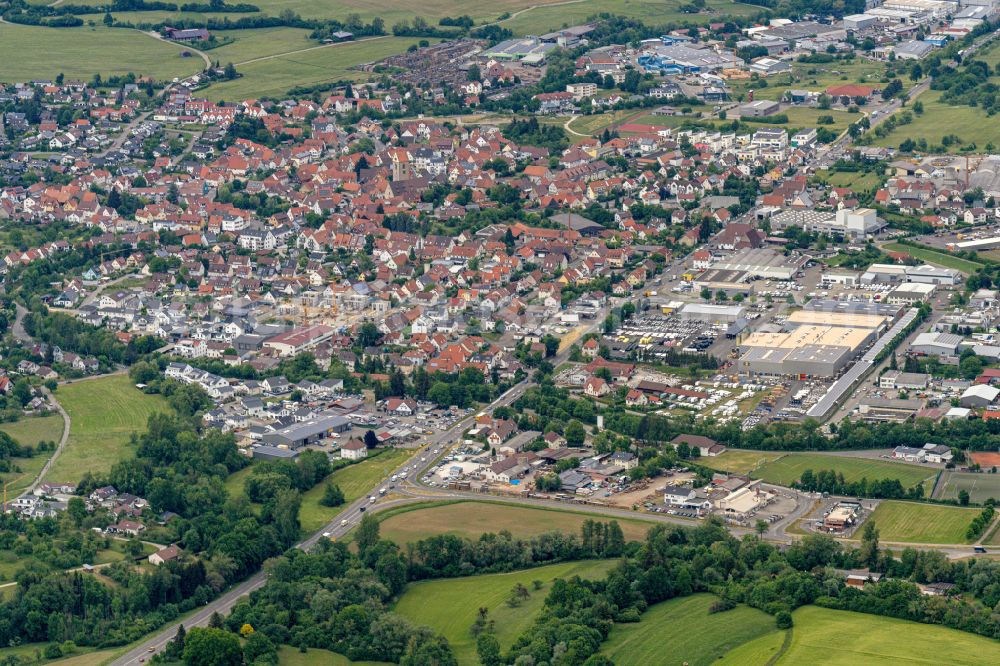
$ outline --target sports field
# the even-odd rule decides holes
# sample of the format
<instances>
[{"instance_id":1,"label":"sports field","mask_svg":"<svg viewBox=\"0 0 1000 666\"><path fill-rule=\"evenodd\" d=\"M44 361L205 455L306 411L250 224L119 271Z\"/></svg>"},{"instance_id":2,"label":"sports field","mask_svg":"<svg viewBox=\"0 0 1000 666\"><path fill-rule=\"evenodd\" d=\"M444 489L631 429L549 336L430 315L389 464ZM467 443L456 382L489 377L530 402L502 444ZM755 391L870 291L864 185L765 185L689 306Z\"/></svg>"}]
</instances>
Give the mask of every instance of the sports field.
<instances>
[{"instance_id":1,"label":"sports field","mask_svg":"<svg viewBox=\"0 0 1000 666\"><path fill-rule=\"evenodd\" d=\"M410 456L414 453L403 449L390 449L371 458L336 471L303 495L300 513L300 520L303 531L309 534L317 531L334 518L345 506L368 492L383 479L388 476ZM327 507L320 504L327 480L340 487L345 496L346 504L339 507Z\"/></svg>"},{"instance_id":2,"label":"sports field","mask_svg":"<svg viewBox=\"0 0 1000 666\"><path fill-rule=\"evenodd\" d=\"M966 530L980 510L973 508L962 508L953 506L926 504L893 500L888 500L880 503L868 520L874 521L879 531L881 540L887 542L938 544L967 544Z\"/></svg>"},{"instance_id":3,"label":"sports field","mask_svg":"<svg viewBox=\"0 0 1000 666\"><path fill-rule=\"evenodd\" d=\"M313 50L274 56L236 67L242 78L211 85L205 92L206 97L214 101L237 101L250 98L281 97L291 88L345 80L366 80L369 74L351 68L361 64L378 61L388 56L406 51L409 46L421 40L414 38L380 37L359 41L325 46L314 44L320 48L305 47ZM208 52L211 58L217 58L216 50ZM217 49L221 53L225 53L228 45Z\"/></svg>"},{"instance_id":4,"label":"sports field","mask_svg":"<svg viewBox=\"0 0 1000 666\"><path fill-rule=\"evenodd\" d=\"M1000 474L984 473L965 473L947 470L943 474L940 483L942 487L940 498L945 499L957 499L959 491L965 489L969 494L971 502L981 504L991 497L1000 500Z\"/></svg>"},{"instance_id":5,"label":"sports field","mask_svg":"<svg viewBox=\"0 0 1000 666\"><path fill-rule=\"evenodd\" d=\"M1000 453L994 452L972 452L968 454L973 463L977 463L984 469L989 469L996 465L1000 469Z\"/></svg>"},{"instance_id":6,"label":"sports field","mask_svg":"<svg viewBox=\"0 0 1000 666\"><path fill-rule=\"evenodd\" d=\"M786 651L773 663L777 666L796 666L802 664L821 664L825 666L856 666L860 664L876 664L883 666L923 664L939 666L968 666L1000 663L1000 643L987 638L949 628L866 614L826 609L814 606L804 606L793 613L792 637Z\"/></svg>"},{"instance_id":7,"label":"sports field","mask_svg":"<svg viewBox=\"0 0 1000 666\"><path fill-rule=\"evenodd\" d=\"M759 610L744 606L720 613L710 614L708 610L717 597L710 594L698 594L656 604L647 610L639 623L616 624L601 651L618 666L647 666L653 664L688 664L692 666L708 666L728 652L760 637L778 633L773 617Z\"/></svg>"},{"instance_id":8,"label":"sports field","mask_svg":"<svg viewBox=\"0 0 1000 666\"><path fill-rule=\"evenodd\" d=\"M77 78L89 81L96 72L105 77L131 72L164 80L192 74L201 70L205 63L199 58L183 58L179 55L184 49L179 46L162 42L134 30L110 29L105 27L51 28L0 23L0 80L10 83L39 78L54 78L61 72L68 79Z\"/></svg>"},{"instance_id":9,"label":"sports field","mask_svg":"<svg viewBox=\"0 0 1000 666\"><path fill-rule=\"evenodd\" d=\"M476 540L482 534L507 530L516 536L528 537L552 531L559 531L578 534L585 520L610 520L604 516L579 512L531 508L486 502L461 501L452 503L429 503L393 509L380 514L382 536L399 544L414 542L432 535L443 534L452 534ZM653 523L636 519L617 519L627 540L642 540Z\"/></svg>"},{"instance_id":10,"label":"sports field","mask_svg":"<svg viewBox=\"0 0 1000 666\"><path fill-rule=\"evenodd\" d=\"M936 265L954 269L968 274L982 268L984 264L959 257L933 249L898 243L890 243L885 245L883 249L893 251L905 252L917 259Z\"/></svg>"},{"instance_id":11,"label":"sports field","mask_svg":"<svg viewBox=\"0 0 1000 666\"><path fill-rule=\"evenodd\" d=\"M733 449L729 449L719 456L698 458L698 463L713 469L735 473L745 474L760 466L775 460L785 454L770 452Z\"/></svg>"},{"instance_id":12,"label":"sports field","mask_svg":"<svg viewBox=\"0 0 1000 666\"><path fill-rule=\"evenodd\" d=\"M859 458L812 453L786 453L734 450L729 450L719 456L700 458L699 463L718 470L740 473L748 473L767 482L787 486L799 479L806 468L815 471L830 469L843 474L846 481L850 482L865 479L898 478L904 487L910 487L931 478L936 474L936 470L916 465L892 462L879 459Z\"/></svg>"},{"instance_id":13,"label":"sports field","mask_svg":"<svg viewBox=\"0 0 1000 666\"><path fill-rule=\"evenodd\" d=\"M86 472L105 473L118 461L133 455L129 443L131 433L145 431L148 418L152 413L171 411L166 401L162 396L144 394L136 389L127 375L115 375L101 378L60 385L56 397L71 418L70 436L66 448L45 477L50 482L77 482Z\"/></svg>"},{"instance_id":14,"label":"sports field","mask_svg":"<svg viewBox=\"0 0 1000 666\"><path fill-rule=\"evenodd\" d=\"M451 645L459 664L478 664L474 639L470 631L481 607L489 608L488 619L495 621L496 635L502 649L507 650L530 625L542 607L554 579L576 576L588 579L603 579L617 561L611 560L557 564L504 574L495 574L415 583L410 585L397 604L395 611L415 623L429 626L446 637ZM528 588L530 596L514 609L505 604L511 590L518 582ZM537 580L544 584L536 591L532 583Z\"/></svg>"}]
</instances>

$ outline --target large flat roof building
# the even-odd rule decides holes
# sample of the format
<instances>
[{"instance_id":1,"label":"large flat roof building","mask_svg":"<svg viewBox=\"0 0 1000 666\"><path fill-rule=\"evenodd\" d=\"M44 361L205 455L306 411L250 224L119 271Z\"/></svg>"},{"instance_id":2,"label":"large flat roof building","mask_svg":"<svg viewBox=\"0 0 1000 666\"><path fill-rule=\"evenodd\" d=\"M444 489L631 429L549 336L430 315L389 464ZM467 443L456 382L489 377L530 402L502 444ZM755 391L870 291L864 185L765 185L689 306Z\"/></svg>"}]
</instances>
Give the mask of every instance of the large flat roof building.
<instances>
[{"instance_id":1,"label":"large flat roof building","mask_svg":"<svg viewBox=\"0 0 1000 666\"><path fill-rule=\"evenodd\" d=\"M788 256L766 248L744 250L736 253L713 264L713 269L745 272L752 277L782 280L789 280L798 274L807 261L805 257Z\"/></svg>"}]
</instances>

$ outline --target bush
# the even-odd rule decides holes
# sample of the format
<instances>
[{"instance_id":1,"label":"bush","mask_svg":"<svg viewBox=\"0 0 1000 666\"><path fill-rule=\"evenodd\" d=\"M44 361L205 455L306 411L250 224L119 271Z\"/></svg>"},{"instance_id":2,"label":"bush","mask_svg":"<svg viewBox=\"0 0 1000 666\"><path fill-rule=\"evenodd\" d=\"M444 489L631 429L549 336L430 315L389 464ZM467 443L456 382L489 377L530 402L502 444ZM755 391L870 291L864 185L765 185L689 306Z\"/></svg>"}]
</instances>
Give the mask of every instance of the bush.
<instances>
[{"instance_id":1,"label":"bush","mask_svg":"<svg viewBox=\"0 0 1000 666\"><path fill-rule=\"evenodd\" d=\"M776 616L776 625L778 629L789 629L793 626L793 622L792 617L790 613L786 611L780 611Z\"/></svg>"}]
</instances>

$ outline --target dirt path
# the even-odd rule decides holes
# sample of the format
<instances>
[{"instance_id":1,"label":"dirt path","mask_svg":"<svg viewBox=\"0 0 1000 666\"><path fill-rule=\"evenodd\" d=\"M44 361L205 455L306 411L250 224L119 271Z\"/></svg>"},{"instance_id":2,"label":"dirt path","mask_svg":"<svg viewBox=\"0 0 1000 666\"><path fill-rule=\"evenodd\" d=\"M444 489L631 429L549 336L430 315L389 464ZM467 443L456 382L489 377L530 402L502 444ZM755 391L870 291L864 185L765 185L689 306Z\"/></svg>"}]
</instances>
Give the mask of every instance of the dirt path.
<instances>
[{"instance_id":1,"label":"dirt path","mask_svg":"<svg viewBox=\"0 0 1000 666\"><path fill-rule=\"evenodd\" d=\"M212 68L213 64L207 53L190 46L182 46L164 38L158 33L154 31L147 32L139 30L141 33L167 44L178 46L182 49L198 55L204 61L206 69Z\"/></svg>"},{"instance_id":2,"label":"dirt path","mask_svg":"<svg viewBox=\"0 0 1000 666\"><path fill-rule=\"evenodd\" d=\"M47 388L43 388L42 390L63 418L64 424L61 438L56 449L40 471L34 480L24 493L28 494L33 493L63 451L68 441L70 431L71 421L70 417L53 395Z\"/></svg>"}]
</instances>

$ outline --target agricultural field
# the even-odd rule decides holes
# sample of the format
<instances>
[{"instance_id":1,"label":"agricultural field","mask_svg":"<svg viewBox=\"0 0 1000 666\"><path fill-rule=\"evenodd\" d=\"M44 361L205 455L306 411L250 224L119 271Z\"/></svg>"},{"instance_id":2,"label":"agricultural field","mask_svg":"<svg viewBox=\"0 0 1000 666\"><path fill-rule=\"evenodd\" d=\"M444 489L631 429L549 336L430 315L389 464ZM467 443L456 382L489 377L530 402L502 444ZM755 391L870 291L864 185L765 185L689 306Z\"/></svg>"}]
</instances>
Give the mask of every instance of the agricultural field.
<instances>
[{"instance_id":1,"label":"agricultural field","mask_svg":"<svg viewBox=\"0 0 1000 666\"><path fill-rule=\"evenodd\" d=\"M304 653L290 646L284 645L278 649L279 666L388 666L388 662L361 661L352 661L340 654L324 650L311 648Z\"/></svg>"},{"instance_id":2,"label":"agricultural field","mask_svg":"<svg viewBox=\"0 0 1000 666\"><path fill-rule=\"evenodd\" d=\"M217 83L205 90L205 96L214 101L230 101L250 98L281 97L291 88L345 80L364 80L369 77L367 73L351 69L357 65L378 61L388 56L406 51L409 46L421 41L415 38L380 37L346 43L327 45L317 45L312 50L282 55L266 56L237 68L242 77L234 80ZM209 52L211 58L217 58L214 50ZM218 48L220 53L231 46Z\"/></svg>"},{"instance_id":3,"label":"agricultural field","mask_svg":"<svg viewBox=\"0 0 1000 666\"><path fill-rule=\"evenodd\" d=\"M552 531L578 533L585 520L608 520L598 515L551 509L540 509L506 505L498 503L461 501L449 503L428 503L395 508L379 514L382 536L399 544L414 542L432 535L443 534L452 534L471 539L476 539L483 534L507 530L516 536L528 537ZM635 519L617 519L627 540L642 540L653 523Z\"/></svg>"},{"instance_id":4,"label":"agricultural field","mask_svg":"<svg viewBox=\"0 0 1000 666\"><path fill-rule=\"evenodd\" d=\"M601 133L612 125L622 121L635 113L631 108L626 110L616 111L591 115L579 116L568 123L567 128L572 138L577 135L592 136L597 135Z\"/></svg>"},{"instance_id":5,"label":"agricultural field","mask_svg":"<svg viewBox=\"0 0 1000 666\"><path fill-rule=\"evenodd\" d=\"M699 458L698 463L713 469L735 473L747 474L759 466L773 461L781 457L782 453L745 450L729 449L719 456Z\"/></svg>"},{"instance_id":6,"label":"agricultural field","mask_svg":"<svg viewBox=\"0 0 1000 666\"><path fill-rule=\"evenodd\" d=\"M538 5L500 23L519 35L529 34L538 35L567 26L585 23L589 17L602 12L640 19L650 25L676 21L695 23L704 23L721 20L723 16L745 16L759 13L759 7L725 0L708 0L707 5L714 10L710 13L688 14L680 12L678 8L685 3L680 0L672 0L657 2L650 0L558 0L548 3L527 1L525 5ZM463 8L464 13L475 14Z\"/></svg>"},{"instance_id":7,"label":"agricultural field","mask_svg":"<svg viewBox=\"0 0 1000 666\"><path fill-rule=\"evenodd\" d=\"M897 148L904 139L925 140L931 150L949 153L956 153L971 143L975 143L980 151L985 150L988 144L1000 145L1000 125L990 118L980 109L967 106L951 106L940 101L941 91L930 90L919 97L925 110L921 115L913 114L913 123L899 126L892 132L883 138L874 138L874 145ZM942 146L942 138L946 135L958 136L961 140L947 147Z\"/></svg>"},{"instance_id":8,"label":"agricultural field","mask_svg":"<svg viewBox=\"0 0 1000 666\"><path fill-rule=\"evenodd\" d=\"M48 643L31 643L23 645L0 649L0 659L15 657L19 660L15 662L20 666L33 666L43 664L47 666L100 666L107 663L117 654L115 650L104 650L94 651L88 648L76 648L77 654L55 660L49 660L42 657L36 660L36 654L41 655ZM15 589L12 587L4 589Z\"/></svg>"},{"instance_id":9,"label":"agricultural field","mask_svg":"<svg viewBox=\"0 0 1000 666\"><path fill-rule=\"evenodd\" d=\"M753 608L741 606L725 612L710 614L708 609L718 598L710 594L697 594L660 603L650 607L638 623L615 625L601 651L618 666L646 666L652 664L689 664L693 666L708 666L728 652L756 639L778 633L772 616Z\"/></svg>"},{"instance_id":10,"label":"agricultural field","mask_svg":"<svg viewBox=\"0 0 1000 666\"><path fill-rule=\"evenodd\" d=\"M886 665L905 664L934 664L938 666L968 666L991 663L1000 663L1000 643L987 638L949 628L866 614L826 609L814 606L806 606L794 611L790 643L778 659L772 663L776 666L791 666L801 664L822 664L826 666L854 666L862 663Z\"/></svg>"},{"instance_id":11,"label":"agricultural field","mask_svg":"<svg viewBox=\"0 0 1000 666\"><path fill-rule=\"evenodd\" d=\"M0 79L7 82L16 82L39 78L54 78L61 72L68 79L76 78L88 80L97 72L106 77L131 72L164 80L190 75L201 70L204 65L200 58L181 58L182 47L160 41L134 30L100 27L50 28L0 23ZM31 53L31 57L25 57L24 53Z\"/></svg>"},{"instance_id":12,"label":"agricultural field","mask_svg":"<svg viewBox=\"0 0 1000 666\"><path fill-rule=\"evenodd\" d=\"M327 481L334 483L340 487L348 504L369 492L379 481L389 475L414 452L401 449L388 449L383 453L356 464L350 465L334 472L312 489L303 494L300 512L300 520L303 531L309 534L317 531L334 518L344 507L326 507L319 503L324 493L324 488Z\"/></svg>"},{"instance_id":13,"label":"agricultural field","mask_svg":"<svg viewBox=\"0 0 1000 666\"><path fill-rule=\"evenodd\" d=\"M929 544L967 544L966 530L980 510L973 508L962 508L953 506L925 504L892 500L887 500L880 503L868 520L876 522L882 542L922 543Z\"/></svg>"},{"instance_id":14,"label":"agricultural field","mask_svg":"<svg viewBox=\"0 0 1000 666\"><path fill-rule=\"evenodd\" d=\"M540 610L554 580L576 576L587 579L602 579L615 564L615 560L601 560L558 564L509 573L484 575L453 579L412 583L396 605L395 612L418 624L425 624L444 635L452 647L459 664L478 664L475 640L469 631L482 607L489 608L488 619L495 621L496 636L503 650L509 649L516 639L529 627ZM519 583L528 588L530 596L513 609L506 602L512 588ZM536 591L533 584L536 580L542 582L542 587Z\"/></svg>"},{"instance_id":15,"label":"agricultural field","mask_svg":"<svg viewBox=\"0 0 1000 666\"><path fill-rule=\"evenodd\" d=\"M48 481L78 481L86 472L107 473L118 460L133 456L129 444L131 433L145 431L148 417L154 413L171 411L165 399L157 395L147 395L136 389L128 376L123 374L60 385L56 397L71 418L70 436L66 448L46 475Z\"/></svg>"},{"instance_id":16,"label":"agricultural field","mask_svg":"<svg viewBox=\"0 0 1000 666\"><path fill-rule=\"evenodd\" d=\"M942 488L939 498L946 499L957 499L959 491L964 489L968 492L971 502L981 504L990 498L1000 499L1000 474L980 473L964 473L950 470L944 472L940 484Z\"/></svg>"},{"instance_id":17,"label":"agricultural field","mask_svg":"<svg viewBox=\"0 0 1000 666\"><path fill-rule=\"evenodd\" d=\"M210 58L223 64L231 62L237 65L249 60L321 46L319 42L308 39L309 30L297 28L278 27L246 30L220 31L214 33L219 37L234 39L232 43L205 51Z\"/></svg>"},{"instance_id":18,"label":"agricultural field","mask_svg":"<svg viewBox=\"0 0 1000 666\"><path fill-rule=\"evenodd\" d=\"M985 264L954 256L949 253L928 248L899 243L890 243L885 245L883 249L891 251L905 252L917 259L932 264L954 269L967 274L982 268Z\"/></svg>"},{"instance_id":19,"label":"agricultural field","mask_svg":"<svg viewBox=\"0 0 1000 666\"><path fill-rule=\"evenodd\" d=\"M727 653L720 659L714 662L715 666L740 666L773 664L771 660L780 652L788 634L788 631L774 631L743 644Z\"/></svg>"},{"instance_id":20,"label":"agricultural field","mask_svg":"<svg viewBox=\"0 0 1000 666\"><path fill-rule=\"evenodd\" d=\"M799 479L803 471L810 468L815 472L825 469L830 469L843 474L845 481L851 482L866 478L870 480L888 478L897 478L906 489L932 478L936 474L936 470L916 465L869 459L827 455L815 453L790 453L757 469L752 475L767 482L787 486Z\"/></svg>"}]
</instances>

